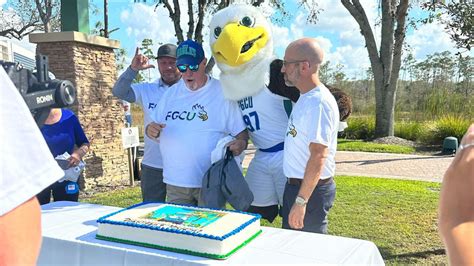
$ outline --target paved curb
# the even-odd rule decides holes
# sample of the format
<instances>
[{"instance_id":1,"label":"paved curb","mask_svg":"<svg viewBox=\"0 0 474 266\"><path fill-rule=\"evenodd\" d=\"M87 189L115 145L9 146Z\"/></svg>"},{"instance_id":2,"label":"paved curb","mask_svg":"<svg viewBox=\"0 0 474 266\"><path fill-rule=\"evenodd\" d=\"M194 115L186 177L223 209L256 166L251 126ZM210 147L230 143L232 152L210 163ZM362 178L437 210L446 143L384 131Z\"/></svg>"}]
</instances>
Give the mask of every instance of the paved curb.
<instances>
[{"instance_id":1,"label":"paved curb","mask_svg":"<svg viewBox=\"0 0 474 266\"><path fill-rule=\"evenodd\" d=\"M338 151L336 154L336 175L347 175L373 177L423 181L436 182L441 182L444 173L451 163L454 157L450 156L437 156L415 155L396 154L386 153L356 152ZM249 149L245 151L246 155L243 162L243 167L247 168L255 153L255 149Z\"/></svg>"}]
</instances>

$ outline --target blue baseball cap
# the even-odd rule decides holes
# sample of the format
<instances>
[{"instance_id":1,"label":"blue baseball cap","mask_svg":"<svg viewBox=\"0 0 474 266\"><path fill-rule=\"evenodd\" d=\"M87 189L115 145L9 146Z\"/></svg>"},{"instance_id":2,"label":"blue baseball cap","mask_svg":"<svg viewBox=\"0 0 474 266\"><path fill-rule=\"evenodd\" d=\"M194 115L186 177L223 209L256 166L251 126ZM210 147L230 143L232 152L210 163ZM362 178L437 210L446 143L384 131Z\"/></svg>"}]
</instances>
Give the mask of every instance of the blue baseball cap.
<instances>
[{"instance_id":1,"label":"blue baseball cap","mask_svg":"<svg viewBox=\"0 0 474 266\"><path fill-rule=\"evenodd\" d=\"M176 52L177 56L177 60L176 64L179 65L199 65L204 58L205 58L203 49L201 44L189 39L179 44L179 45Z\"/></svg>"}]
</instances>

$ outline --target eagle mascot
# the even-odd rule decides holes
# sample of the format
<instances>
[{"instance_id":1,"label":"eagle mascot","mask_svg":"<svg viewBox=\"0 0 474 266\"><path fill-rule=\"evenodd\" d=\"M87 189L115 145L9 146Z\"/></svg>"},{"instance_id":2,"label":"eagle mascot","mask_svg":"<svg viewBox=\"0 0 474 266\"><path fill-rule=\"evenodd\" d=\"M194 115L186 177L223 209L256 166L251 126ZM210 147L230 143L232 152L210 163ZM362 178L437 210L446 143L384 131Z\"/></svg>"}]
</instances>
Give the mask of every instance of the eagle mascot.
<instances>
[{"instance_id":1,"label":"eagle mascot","mask_svg":"<svg viewBox=\"0 0 474 266\"><path fill-rule=\"evenodd\" d=\"M276 59L273 54L273 45L271 28L266 18L254 7L242 4L232 5L217 12L212 18L210 24L210 46L217 65L221 72L220 79L225 97L237 102L242 111L243 119L247 126L252 141L257 149L256 153L247 170L246 179L254 196L253 204L247 211L260 214L271 223L278 214L283 201L283 193L287 179L283 172L283 153L284 141L287 131L289 115L292 107L292 103L298 100L300 93L296 88L286 86L281 72L282 60ZM345 120L351 112L352 106L350 97L341 90L330 88L338 103L341 121Z\"/></svg>"}]
</instances>

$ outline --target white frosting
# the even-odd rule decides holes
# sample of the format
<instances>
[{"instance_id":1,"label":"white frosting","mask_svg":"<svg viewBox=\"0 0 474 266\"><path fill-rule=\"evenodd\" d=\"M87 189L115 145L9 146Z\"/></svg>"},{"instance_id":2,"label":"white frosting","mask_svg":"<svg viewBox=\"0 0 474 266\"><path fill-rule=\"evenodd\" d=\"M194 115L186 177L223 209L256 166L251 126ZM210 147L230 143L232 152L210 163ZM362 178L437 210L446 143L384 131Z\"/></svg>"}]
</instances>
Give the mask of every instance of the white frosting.
<instances>
[{"instance_id":1,"label":"white frosting","mask_svg":"<svg viewBox=\"0 0 474 266\"><path fill-rule=\"evenodd\" d=\"M224 255L230 252L254 235L260 230L260 221L257 219L240 231L233 234L223 240L219 240L191 235L154 230L129 226L105 223L99 223L98 235L131 241L156 245L167 247L217 255ZM212 223L202 228L202 231L198 234L205 234L217 237L222 237L231 232L243 224L255 217L247 214L231 212L220 210L211 210L216 212L225 213L225 215ZM122 222L129 218L135 219L141 217L158 209L170 205L164 204L150 203L120 212L107 218L106 220L118 222ZM199 208L190 207L185 207L199 210L203 210Z\"/></svg>"}]
</instances>

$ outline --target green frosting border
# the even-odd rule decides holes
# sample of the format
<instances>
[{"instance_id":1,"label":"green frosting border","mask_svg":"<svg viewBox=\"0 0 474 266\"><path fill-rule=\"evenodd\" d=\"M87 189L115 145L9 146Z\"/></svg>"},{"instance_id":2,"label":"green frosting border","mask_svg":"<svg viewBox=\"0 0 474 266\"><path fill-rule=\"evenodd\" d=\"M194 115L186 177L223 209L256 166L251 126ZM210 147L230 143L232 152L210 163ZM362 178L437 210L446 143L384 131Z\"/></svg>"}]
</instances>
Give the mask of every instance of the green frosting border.
<instances>
[{"instance_id":1,"label":"green frosting border","mask_svg":"<svg viewBox=\"0 0 474 266\"><path fill-rule=\"evenodd\" d=\"M158 249L175 252L204 257L221 260L225 260L241 248L246 245L260 234L261 234L262 230L260 229L257 233L252 236L227 254L222 255L198 252L184 249L174 248L163 246L146 243L139 242L128 240L104 236L96 234L97 239L110 241L123 243L128 244L141 246Z\"/></svg>"}]
</instances>

